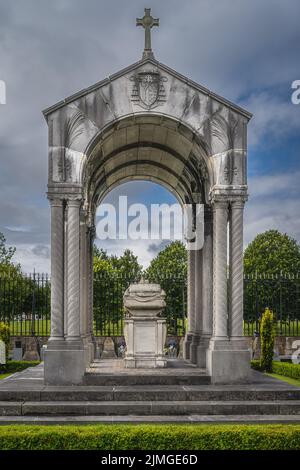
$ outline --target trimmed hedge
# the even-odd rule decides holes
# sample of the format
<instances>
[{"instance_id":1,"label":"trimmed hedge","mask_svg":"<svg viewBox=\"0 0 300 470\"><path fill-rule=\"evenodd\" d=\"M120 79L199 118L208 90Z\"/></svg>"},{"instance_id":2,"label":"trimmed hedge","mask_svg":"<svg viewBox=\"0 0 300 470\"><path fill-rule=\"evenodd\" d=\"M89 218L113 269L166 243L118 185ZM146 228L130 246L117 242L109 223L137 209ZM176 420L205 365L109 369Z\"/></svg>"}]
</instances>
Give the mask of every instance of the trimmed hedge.
<instances>
[{"instance_id":1,"label":"trimmed hedge","mask_svg":"<svg viewBox=\"0 0 300 470\"><path fill-rule=\"evenodd\" d=\"M19 372L29 367L33 367L39 364L41 362L39 361L15 361L11 360L13 361L9 361L4 365L0 366L0 373L12 373Z\"/></svg>"},{"instance_id":2,"label":"trimmed hedge","mask_svg":"<svg viewBox=\"0 0 300 470\"><path fill-rule=\"evenodd\" d=\"M289 363L285 362L273 361L273 365L272 370L273 368L273 373L292 378L300 380L300 365L298 364Z\"/></svg>"},{"instance_id":3,"label":"trimmed hedge","mask_svg":"<svg viewBox=\"0 0 300 470\"><path fill-rule=\"evenodd\" d=\"M300 364L295 364L286 362L274 361L273 361L272 365L272 369L273 373L287 377L300 380ZM261 371L262 371L262 367L260 361L258 360L252 360L251 363L251 367L256 370Z\"/></svg>"},{"instance_id":4,"label":"trimmed hedge","mask_svg":"<svg viewBox=\"0 0 300 470\"><path fill-rule=\"evenodd\" d=\"M186 425L109 425L85 425L79 426L67 425L63 426L11 425L0 426L0 450L149 450L291 450L300 449L300 425L201 425L190 424Z\"/></svg>"}]
</instances>

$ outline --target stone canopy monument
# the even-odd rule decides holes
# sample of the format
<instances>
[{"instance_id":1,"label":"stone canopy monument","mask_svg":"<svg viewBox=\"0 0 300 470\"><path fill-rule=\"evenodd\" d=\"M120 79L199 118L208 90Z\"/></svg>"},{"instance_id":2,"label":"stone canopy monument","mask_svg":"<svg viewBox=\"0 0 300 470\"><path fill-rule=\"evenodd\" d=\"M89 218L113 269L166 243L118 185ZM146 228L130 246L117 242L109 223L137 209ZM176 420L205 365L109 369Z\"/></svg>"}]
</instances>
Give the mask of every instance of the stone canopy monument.
<instances>
[{"instance_id":1,"label":"stone canopy monument","mask_svg":"<svg viewBox=\"0 0 300 470\"><path fill-rule=\"evenodd\" d=\"M151 45L151 28L159 23L151 15L150 9L146 9L144 17L136 22L145 29L145 46L142 59L119 72L59 102L44 111L49 129L49 166L48 197L51 207L51 334L45 354L45 382L49 384L78 384L82 382L86 368L94 359L93 318L93 259L92 254L96 209L108 192L122 183L135 180L149 180L161 184L172 192L182 204L204 204L204 241L202 249L188 251L188 329L184 344L184 358L202 368L206 368L214 383L230 383L244 380L248 377L250 356L243 334L243 214L247 193L247 124L251 117L250 113L173 70L155 59Z\"/></svg>"}]
</instances>

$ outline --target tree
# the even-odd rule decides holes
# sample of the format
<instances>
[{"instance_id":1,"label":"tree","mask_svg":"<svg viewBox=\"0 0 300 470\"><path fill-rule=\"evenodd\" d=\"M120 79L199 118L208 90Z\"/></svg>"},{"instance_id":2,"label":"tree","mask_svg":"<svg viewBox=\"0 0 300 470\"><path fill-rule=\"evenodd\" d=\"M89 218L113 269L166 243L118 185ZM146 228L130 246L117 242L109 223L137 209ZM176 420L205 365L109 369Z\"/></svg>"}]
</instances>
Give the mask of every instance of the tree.
<instances>
[{"instance_id":1,"label":"tree","mask_svg":"<svg viewBox=\"0 0 300 470\"><path fill-rule=\"evenodd\" d=\"M267 372L272 372L272 364L274 352L275 333L274 322L274 316L272 311L267 308L263 314L260 326L261 346L261 354L260 363L261 369Z\"/></svg>"},{"instance_id":2,"label":"tree","mask_svg":"<svg viewBox=\"0 0 300 470\"><path fill-rule=\"evenodd\" d=\"M300 273L300 248L296 241L286 234L283 234L276 230L269 230L261 234L257 235L255 239L249 244L244 253L244 268L245 274L250 275L260 274L269 275L277 275L281 273L297 274Z\"/></svg>"},{"instance_id":3,"label":"tree","mask_svg":"<svg viewBox=\"0 0 300 470\"><path fill-rule=\"evenodd\" d=\"M299 293L299 280L295 279L300 273L300 248L296 241L286 234L283 234L276 230L269 230L261 234L257 235L255 239L249 244L244 253L244 270L246 279L245 290L245 307L244 318L247 320L259 319L266 307L272 308L278 320L293 319L297 318L298 313L297 304L297 290Z\"/></svg>"},{"instance_id":4,"label":"tree","mask_svg":"<svg viewBox=\"0 0 300 470\"><path fill-rule=\"evenodd\" d=\"M175 241L166 246L151 262L150 265L146 271L146 275L149 281L159 283L166 293L166 308L163 314L167 317L169 333L175 334L178 330L179 324L183 326L186 309L186 287L187 265L187 251L183 243L179 241Z\"/></svg>"},{"instance_id":5,"label":"tree","mask_svg":"<svg viewBox=\"0 0 300 470\"><path fill-rule=\"evenodd\" d=\"M121 320L123 316L123 296L124 292L130 283L140 279L142 272L142 268L137 259L129 249L126 249L121 257L113 256L109 256L105 250L94 247L94 317L96 324L96 329L103 334L121 334L120 327Z\"/></svg>"},{"instance_id":6,"label":"tree","mask_svg":"<svg viewBox=\"0 0 300 470\"><path fill-rule=\"evenodd\" d=\"M3 265L7 264L11 264L11 262L12 258L15 253L16 249L15 247L6 247L6 240L4 234L0 232L0 264Z\"/></svg>"}]
</instances>

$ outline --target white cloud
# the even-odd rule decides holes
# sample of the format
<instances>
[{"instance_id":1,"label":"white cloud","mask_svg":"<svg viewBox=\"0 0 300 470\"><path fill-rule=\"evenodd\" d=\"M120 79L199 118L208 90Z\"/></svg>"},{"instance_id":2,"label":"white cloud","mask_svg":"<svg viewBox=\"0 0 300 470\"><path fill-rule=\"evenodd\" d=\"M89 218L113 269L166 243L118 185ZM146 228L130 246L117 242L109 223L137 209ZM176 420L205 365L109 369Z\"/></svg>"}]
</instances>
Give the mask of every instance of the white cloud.
<instances>
[{"instance_id":1,"label":"white cloud","mask_svg":"<svg viewBox=\"0 0 300 470\"><path fill-rule=\"evenodd\" d=\"M245 245L254 239L256 235L270 229L276 229L283 233L287 233L294 238L300 243L300 187L299 183L300 171L288 173L260 176L250 179L250 192L251 196L245 210Z\"/></svg>"},{"instance_id":2,"label":"white cloud","mask_svg":"<svg viewBox=\"0 0 300 470\"><path fill-rule=\"evenodd\" d=\"M253 113L253 117L249 124L249 143L254 146L261 145L263 151L265 138L271 139L276 142L280 142L280 140L296 133L300 132L300 107L292 104L289 98L284 99L269 92L264 91L251 94L247 100L239 103Z\"/></svg>"}]
</instances>

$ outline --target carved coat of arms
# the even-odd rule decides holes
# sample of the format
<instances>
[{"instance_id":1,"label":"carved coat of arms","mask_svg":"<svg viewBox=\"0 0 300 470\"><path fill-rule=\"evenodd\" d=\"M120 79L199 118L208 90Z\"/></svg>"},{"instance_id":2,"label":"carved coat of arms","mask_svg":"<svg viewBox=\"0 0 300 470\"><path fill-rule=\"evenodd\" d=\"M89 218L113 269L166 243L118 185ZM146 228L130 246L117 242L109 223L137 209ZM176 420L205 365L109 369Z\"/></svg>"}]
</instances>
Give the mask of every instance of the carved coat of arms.
<instances>
[{"instance_id":1,"label":"carved coat of arms","mask_svg":"<svg viewBox=\"0 0 300 470\"><path fill-rule=\"evenodd\" d=\"M150 72L146 71L144 72L140 72L130 78L133 82L133 86L132 93L131 97L132 101L144 108L149 110L160 105L166 101L166 94L165 89L163 83L168 80L166 77L162 77L159 72L155 71Z\"/></svg>"}]
</instances>

